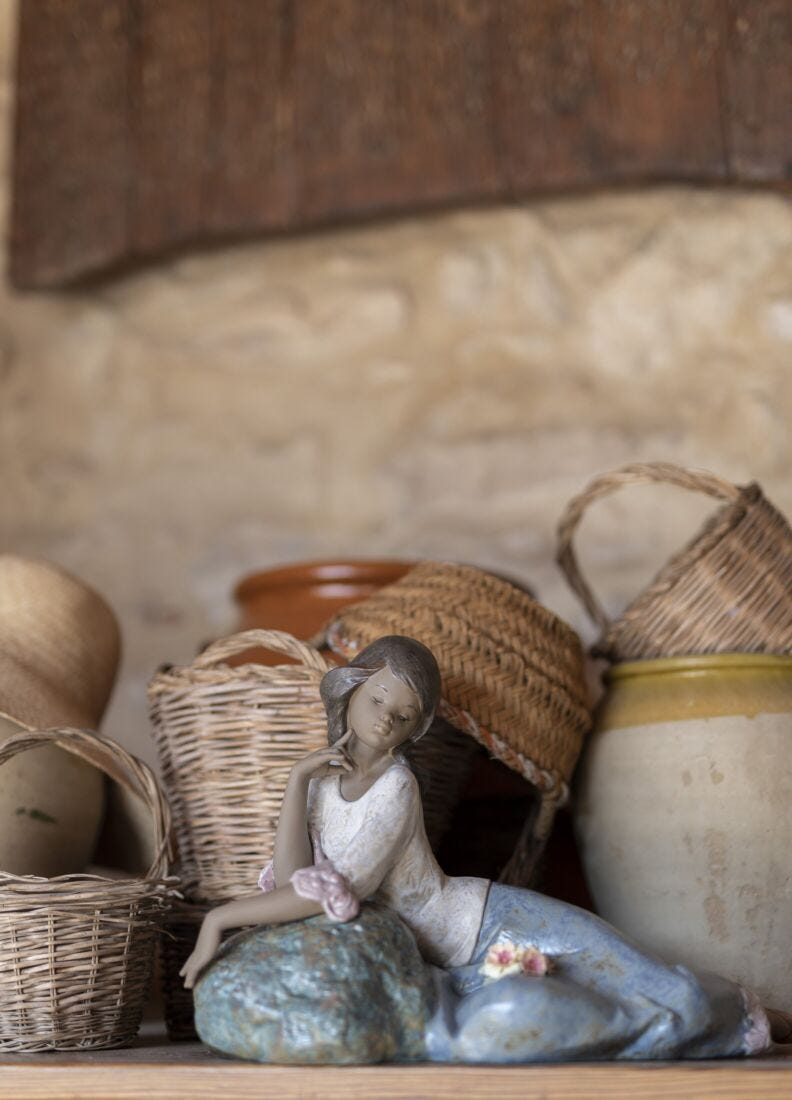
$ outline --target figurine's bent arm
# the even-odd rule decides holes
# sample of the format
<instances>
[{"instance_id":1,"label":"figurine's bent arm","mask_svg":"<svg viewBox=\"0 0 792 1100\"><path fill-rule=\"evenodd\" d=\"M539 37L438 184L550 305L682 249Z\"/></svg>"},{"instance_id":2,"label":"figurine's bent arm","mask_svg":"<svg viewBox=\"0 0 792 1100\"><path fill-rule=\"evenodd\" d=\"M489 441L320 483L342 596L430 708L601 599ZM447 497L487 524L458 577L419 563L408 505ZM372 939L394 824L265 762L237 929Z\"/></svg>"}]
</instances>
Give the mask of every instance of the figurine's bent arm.
<instances>
[{"instance_id":1,"label":"figurine's bent arm","mask_svg":"<svg viewBox=\"0 0 792 1100\"><path fill-rule=\"evenodd\" d=\"M220 944L222 933L228 929L247 925L284 923L316 915L323 911L320 902L298 896L291 884L264 894L260 893L231 902L211 910L204 919L194 950L180 971L185 979L185 987L189 989L193 987L199 973L213 958Z\"/></svg>"},{"instance_id":2,"label":"figurine's bent arm","mask_svg":"<svg viewBox=\"0 0 792 1100\"><path fill-rule=\"evenodd\" d=\"M272 860L273 873L276 887L283 886L290 881L295 871L311 866L315 860L308 831L308 807L311 778L318 779L332 774L337 767L350 772L354 767L342 748L353 734L351 728L332 745L309 754L293 767L288 780L280 812Z\"/></svg>"},{"instance_id":3,"label":"figurine's bent arm","mask_svg":"<svg viewBox=\"0 0 792 1100\"><path fill-rule=\"evenodd\" d=\"M276 886L280 887L288 884L294 871L310 866L313 862L313 854L307 826L307 802L310 778L293 771L288 780L279 816L273 853L273 870Z\"/></svg>"}]
</instances>

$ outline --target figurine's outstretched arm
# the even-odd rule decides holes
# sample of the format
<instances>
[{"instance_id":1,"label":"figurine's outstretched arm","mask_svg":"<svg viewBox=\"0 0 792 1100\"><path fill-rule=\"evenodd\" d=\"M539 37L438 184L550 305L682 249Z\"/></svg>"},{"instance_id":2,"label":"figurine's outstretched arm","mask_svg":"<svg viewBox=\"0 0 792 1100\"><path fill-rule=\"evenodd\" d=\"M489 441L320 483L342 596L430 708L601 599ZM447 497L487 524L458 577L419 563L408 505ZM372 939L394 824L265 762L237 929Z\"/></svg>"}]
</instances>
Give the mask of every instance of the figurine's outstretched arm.
<instances>
[{"instance_id":1,"label":"figurine's outstretched arm","mask_svg":"<svg viewBox=\"0 0 792 1100\"><path fill-rule=\"evenodd\" d=\"M298 896L292 885L288 884L267 893L259 893L230 902L211 910L204 919L194 950L180 971L187 989L192 989L199 973L213 958L220 944L223 932L228 929L250 925L283 923L313 916L324 911L320 902Z\"/></svg>"},{"instance_id":2,"label":"figurine's outstretched arm","mask_svg":"<svg viewBox=\"0 0 792 1100\"><path fill-rule=\"evenodd\" d=\"M350 729L333 746L319 750L298 761L291 771L284 796L279 817L273 854L273 869L276 886L287 884L295 871L313 864L313 854L307 826L307 803L310 780L338 772L339 768L349 771L354 767L343 749L351 734Z\"/></svg>"}]
</instances>

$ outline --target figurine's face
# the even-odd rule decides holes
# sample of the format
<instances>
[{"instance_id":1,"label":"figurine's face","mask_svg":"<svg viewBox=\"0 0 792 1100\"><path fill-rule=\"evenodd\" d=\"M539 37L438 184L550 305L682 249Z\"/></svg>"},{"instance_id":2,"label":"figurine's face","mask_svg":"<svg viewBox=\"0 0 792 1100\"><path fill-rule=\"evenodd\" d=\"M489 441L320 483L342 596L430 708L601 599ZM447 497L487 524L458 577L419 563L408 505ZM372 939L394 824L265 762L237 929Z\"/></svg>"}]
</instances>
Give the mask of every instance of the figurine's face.
<instances>
[{"instance_id":1,"label":"figurine's face","mask_svg":"<svg viewBox=\"0 0 792 1100\"><path fill-rule=\"evenodd\" d=\"M386 667L376 672L353 693L347 709L347 725L353 729L358 739L368 746L387 752L400 745L411 737L421 723L420 703L415 693Z\"/></svg>"}]
</instances>

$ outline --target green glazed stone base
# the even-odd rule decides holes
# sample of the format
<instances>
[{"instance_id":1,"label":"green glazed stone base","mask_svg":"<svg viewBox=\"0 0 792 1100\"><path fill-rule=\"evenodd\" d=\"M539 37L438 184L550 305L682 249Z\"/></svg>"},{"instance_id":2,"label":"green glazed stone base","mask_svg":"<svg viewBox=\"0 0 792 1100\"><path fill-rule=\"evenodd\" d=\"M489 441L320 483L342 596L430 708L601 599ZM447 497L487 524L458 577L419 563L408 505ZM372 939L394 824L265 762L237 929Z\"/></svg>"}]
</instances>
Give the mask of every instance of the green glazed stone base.
<instances>
[{"instance_id":1,"label":"green glazed stone base","mask_svg":"<svg viewBox=\"0 0 792 1100\"><path fill-rule=\"evenodd\" d=\"M367 1064L385 1061L414 1061L426 1058L424 1037L434 998L430 969L422 961L412 934L395 914L384 908L366 904L354 921L335 923L322 916L283 925L267 926L243 932L226 943L195 986L195 1028L204 1043L221 1053L248 1060L287 1064Z\"/></svg>"}]
</instances>

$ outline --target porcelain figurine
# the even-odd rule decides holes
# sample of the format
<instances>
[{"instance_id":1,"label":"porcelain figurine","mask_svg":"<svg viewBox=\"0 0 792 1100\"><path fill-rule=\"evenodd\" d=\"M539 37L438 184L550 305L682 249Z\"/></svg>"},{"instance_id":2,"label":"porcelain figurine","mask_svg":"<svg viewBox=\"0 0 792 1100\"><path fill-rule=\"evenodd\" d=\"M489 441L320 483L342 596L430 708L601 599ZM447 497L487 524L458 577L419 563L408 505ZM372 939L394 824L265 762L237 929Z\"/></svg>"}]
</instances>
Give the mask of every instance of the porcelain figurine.
<instances>
[{"instance_id":1,"label":"porcelain figurine","mask_svg":"<svg viewBox=\"0 0 792 1100\"><path fill-rule=\"evenodd\" d=\"M391 635L369 645L349 664L326 673L320 690L327 710L329 747L307 756L293 768L283 802L272 862L262 873L257 894L213 909L204 921L194 950L181 972L189 989L214 957L225 929L300 921L323 913L330 922L355 922L365 901L392 909L412 933L434 983L433 1008L424 1025L422 1056L429 1060L496 1063L605 1058L705 1058L759 1053L770 1045L770 1022L754 995L725 979L670 965L643 951L593 914L526 889L502 886L477 878L448 878L439 867L425 835L418 784L404 752L428 730L440 698L440 673L431 651L413 639Z\"/></svg>"}]
</instances>

